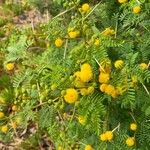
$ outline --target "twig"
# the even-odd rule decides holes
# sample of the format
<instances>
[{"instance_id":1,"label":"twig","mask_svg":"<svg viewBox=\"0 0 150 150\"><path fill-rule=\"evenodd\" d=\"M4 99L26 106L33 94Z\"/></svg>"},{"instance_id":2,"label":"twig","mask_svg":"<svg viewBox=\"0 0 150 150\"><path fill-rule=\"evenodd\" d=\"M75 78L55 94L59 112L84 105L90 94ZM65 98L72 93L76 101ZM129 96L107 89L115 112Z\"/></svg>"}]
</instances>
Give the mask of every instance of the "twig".
<instances>
[{"instance_id":1,"label":"twig","mask_svg":"<svg viewBox=\"0 0 150 150\"><path fill-rule=\"evenodd\" d=\"M138 0L135 1L139 4L140 4L142 3Z\"/></svg>"},{"instance_id":2,"label":"twig","mask_svg":"<svg viewBox=\"0 0 150 150\"><path fill-rule=\"evenodd\" d=\"M41 97L40 99L41 94L40 91L40 87L38 81L37 82L37 87L39 96L40 104L42 104Z\"/></svg>"},{"instance_id":3,"label":"twig","mask_svg":"<svg viewBox=\"0 0 150 150\"><path fill-rule=\"evenodd\" d=\"M104 69L95 57L93 57L99 66L101 70L102 68L103 73L104 72L106 71Z\"/></svg>"},{"instance_id":4,"label":"twig","mask_svg":"<svg viewBox=\"0 0 150 150\"><path fill-rule=\"evenodd\" d=\"M66 53L68 45L68 39L66 39L65 47L64 52L64 60L66 57Z\"/></svg>"},{"instance_id":5,"label":"twig","mask_svg":"<svg viewBox=\"0 0 150 150\"><path fill-rule=\"evenodd\" d=\"M118 25L118 14L116 20L117 18L116 22L115 33L115 39L117 37L117 33Z\"/></svg>"},{"instance_id":6,"label":"twig","mask_svg":"<svg viewBox=\"0 0 150 150\"><path fill-rule=\"evenodd\" d=\"M33 18L31 21L31 25L33 33L35 33L35 30Z\"/></svg>"},{"instance_id":7,"label":"twig","mask_svg":"<svg viewBox=\"0 0 150 150\"><path fill-rule=\"evenodd\" d=\"M58 110L57 111L57 112L64 126L66 127L66 125L63 118Z\"/></svg>"},{"instance_id":8,"label":"twig","mask_svg":"<svg viewBox=\"0 0 150 150\"><path fill-rule=\"evenodd\" d=\"M150 94L146 86L141 82L141 83L145 90L148 95L150 96Z\"/></svg>"},{"instance_id":9,"label":"twig","mask_svg":"<svg viewBox=\"0 0 150 150\"><path fill-rule=\"evenodd\" d=\"M111 131L113 132L118 129L120 128L120 123Z\"/></svg>"},{"instance_id":10,"label":"twig","mask_svg":"<svg viewBox=\"0 0 150 150\"><path fill-rule=\"evenodd\" d=\"M71 123L74 117L75 113L75 109L76 105L74 105L73 113L70 119L69 125Z\"/></svg>"},{"instance_id":11,"label":"twig","mask_svg":"<svg viewBox=\"0 0 150 150\"><path fill-rule=\"evenodd\" d=\"M53 16L52 20L57 18L61 16L75 8L76 7L73 7L60 13L54 17Z\"/></svg>"},{"instance_id":12,"label":"twig","mask_svg":"<svg viewBox=\"0 0 150 150\"><path fill-rule=\"evenodd\" d=\"M34 109L39 107L48 103L48 101L44 102L43 102L39 104L32 108ZM58 99L60 98L58 97L52 100L53 102L57 100Z\"/></svg>"},{"instance_id":13,"label":"twig","mask_svg":"<svg viewBox=\"0 0 150 150\"><path fill-rule=\"evenodd\" d=\"M136 122L136 120L132 113L130 111L130 114L134 121Z\"/></svg>"}]
</instances>

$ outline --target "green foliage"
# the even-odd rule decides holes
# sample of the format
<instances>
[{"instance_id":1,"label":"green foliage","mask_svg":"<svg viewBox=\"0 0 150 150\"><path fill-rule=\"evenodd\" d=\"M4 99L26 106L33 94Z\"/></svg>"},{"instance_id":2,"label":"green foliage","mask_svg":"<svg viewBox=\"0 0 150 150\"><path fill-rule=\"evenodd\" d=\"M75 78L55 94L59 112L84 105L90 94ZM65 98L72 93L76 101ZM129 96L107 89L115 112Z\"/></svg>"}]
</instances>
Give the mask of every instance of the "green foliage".
<instances>
[{"instance_id":1,"label":"green foliage","mask_svg":"<svg viewBox=\"0 0 150 150\"><path fill-rule=\"evenodd\" d=\"M28 2L43 11L47 9L50 13L52 8L57 8L50 14L54 16L48 22L39 24L34 27L12 29L10 34L3 42L0 47L0 110L5 116L0 117L0 140L7 142L12 142L15 138L24 136L25 140L18 147L21 149L35 149L41 146L39 141L45 136L50 139L51 146L59 150L60 146L65 150L84 149L86 145L92 145L93 149L98 150L104 149L113 150L135 150L150 149L150 134L150 123L149 119L150 113L150 85L150 72L149 68L150 64L149 60L150 56L149 46L150 40L149 30L150 30L149 22L150 6L148 2L144 1L130 1L124 4L121 4L114 0L109 1L89 1L90 7L86 13L82 8L84 1L71 1L61 0L49 1L41 3L40 1L30 0ZM103 141L99 136L107 131L112 131L114 137L109 141ZM126 144L127 137L134 137L135 141L134 145L130 147ZM136 14L132 12L133 6L140 5L142 11ZM137 123L137 130L133 132L130 128L131 123ZM71 88L75 90L77 94L70 92L67 96L67 90ZM7 124L9 129L6 133L1 128ZM86 82L81 79L87 79L92 73L92 77ZM122 64L116 65L116 60L121 60ZM70 32L77 35L71 39ZM102 86L105 83L107 85L103 92ZM105 82L106 79L105 74L111 77ZM83 65L88 64L87 68L83 70ZM12 122L16 122L16 127L12 126ZM69 96L70 103L66 100ZM56 45L58 38L60 43ZM57 15L60 11L64 11L58 15ZM19 117L21 121L17 121ZM34 134L31 130L34 129Z\"/></svg>"}]
</instances>

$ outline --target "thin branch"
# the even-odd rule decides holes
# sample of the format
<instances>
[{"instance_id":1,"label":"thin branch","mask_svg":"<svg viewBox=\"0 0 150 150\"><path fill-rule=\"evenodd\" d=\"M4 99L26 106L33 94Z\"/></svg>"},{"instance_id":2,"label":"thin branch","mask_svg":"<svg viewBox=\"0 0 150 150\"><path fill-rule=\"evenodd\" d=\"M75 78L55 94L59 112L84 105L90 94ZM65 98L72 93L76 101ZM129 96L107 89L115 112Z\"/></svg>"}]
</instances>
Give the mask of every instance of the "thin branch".
<instances>
[{"instance_id":1,"label":"thin branch","mask_svg":"<svg viewBox=\"0 0 150 150\"><path fill-rule=\"evenodd\" d=\"M37 82L37 86L38 92L40 103L41 105L42 103L40 96L41 96L40 90L40 87L38 81Z\"/></svg>"},{"instance_id":2,"label":"thin branch","mask_svg":"<svg viewBox=\"0 0 150 150\"><path fill-rule=\"evenodd\" d=\"M74 105L73 113L70 119L69 125L72 121L73 119L74 118L76 105Z\"/></svg>"},{"instance_id":3,"label":"thin branch","mask_svg":"<svg viewBox=\"0 0 150 150\"><path fill-rule=\"evenodd\" d=\"M118 25L118 14L116 20L117 18L116 22L115 33L115 39L117 37L117 33Z\"/></svg>"},{"instance_id":4,"label":"thin branch","mask_svg":"<svg viewBox=\"0 0 150 150\"><path fill-rule=\"evenodd\" d=\"M120 128L120 123L111 131L113 132L118 129Z\"/></svg>"},{"instance_id":5,"label":"thin branch","mask_svg":"<svg viewBox=\"0 0 150 150\"><path fill-rule=\"evenodd\" d=\"M68 39L66 39L65 47L64 52L64 60L66 58L66 54L68 45Z\"/></svg>"},{"instance_id":6,"label":"thin branch","mask_svg":"<svg viewBox=\"0 0 150 150\"><path fill-rule=\"evenodd\" d=\"M75 8L76 7L73 7L60 13L51 19L53 20L61 16Z\"/></svg>"},{"instance_id":7,"label":"thin branch","mask_svg":"<svg viewBox=\"0 0 150 150\"><path fill-rule=\"evenodd\" d=\"M136 120L132 113L130 111L130 114L132 118L134 121L135 123L136 121Z\"/></svg>"},{"instance_id":8,"label":"thin branch","mask_svg":"<svg viewBox=\"0 0 150 150\"><path fill-rule=\"evenodd\" d=\"M100 70L101 68L104 73L106 71L104 69L95 57L93 57L95 61L96 61L100 68Z\"/></svg>"},{"instance_id":9,"label":"thin branch","mask_svg":"<svg viewBox=\"0 0 150 150\"><path fill-rule=\"evenodd\" d=\"M45 102L43 102L39 104L32 108L34 109L46 104L50 102L47 101ZM60 98L58 97L52 100L54 102L58 99Z\"/></svg>"},{"instance_id":10,"label":"thin branch","mask_svg":"<svg viewBox=\"0 0 150 150\"><path fill-rule=\"evenodd\" d=\"M142 3L138 0L135 1L139 4L140 4Z\"/></svg>"},{"instance_id":11,"label":"thin branch","mask_svg":"<svg viewBox=\"0 0 150 150\"><path fill-rule=\"evenodd\" d=\"M146 86L141 82L141 83L145 90L148 95L149 97L150 95L150 94Z\"/></svg>"}]
</instances>

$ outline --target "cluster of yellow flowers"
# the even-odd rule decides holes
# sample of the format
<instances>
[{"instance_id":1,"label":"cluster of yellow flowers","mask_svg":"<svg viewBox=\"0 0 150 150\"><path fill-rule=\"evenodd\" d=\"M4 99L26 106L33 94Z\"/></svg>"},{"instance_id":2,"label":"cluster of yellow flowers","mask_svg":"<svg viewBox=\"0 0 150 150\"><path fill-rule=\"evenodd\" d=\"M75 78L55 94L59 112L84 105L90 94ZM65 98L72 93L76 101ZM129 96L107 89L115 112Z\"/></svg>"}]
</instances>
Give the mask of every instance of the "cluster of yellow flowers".
<instances>
[{"instance_id":1,"label":"cluster of yellow flowers","mask_svg":"<svg viewBox=\"0 0 150 150\"><path fill-rule=\"evenodd\" d=\"M106 132L101 134L100 136L100 140L103 141L111 141L113 138L113 132L111 131L106 131Z\"/></svg>"},{"instance_id":2,"label":"cluster of yellow flowers","mask_svg":"<svg viewBox=\"0 0 150 150\"><path fill-rule=\"evenodd\" d=\"M87 83L92 80L93 76L92 68L88 63L84 63L86 64L81 65L81 70L74 73L75 81L74 83L75 87L80 88L80 94L84 96L87 95L88 95L94 92L94 88L95 87L91 86L85 88L85 83ZM64 99L66 102L72 104L70 103L75 103L78 99L78 94L77 90L73 88L70 88L66 90L66 94L64 95Z\"/></svg>"},{"instance_id":3,"label":"cluster of yellow flowers","mask_svg":"<svg viewBox=\"0 0 150 150\"><path fill-rule=\"evenodd\" d=\"M134 6L132 10L133 13L136 14L140 13L141 12L141 8L138 4L137 6ZM118 0L119 3L123 4L128 2L128 0Z\"/></svg>"},{"instance_id":4,"label":"cluster of yellow flowers","mask_svg":"<svg viewBox=\"0 0 150 150\"><path fill-rule=\"evenodd\" d=\"M7 124L3 125L0 127L2 133L7 133L9 129ZM13 128L16 128L19 123L16 123L19 121L13 121L11 125ZM18 110L17 106L15 105L14 104L11 108L12 111L15 112ZM0 111L0 119L3 119L5 116L4 112ZM3 101L5 101L4 98ZM0 97L0 99L1 99L1 98Z\"/></svg>"},{"instance_id":5,"label":"cluster of yellow flowers","mask_svg":"<svg viewBox=\"0 0 150 150\"><path fill-rule=\"evenodd\" d=\"M73 39L78 37L80 33L78 30L71 30L73 31L69 31L68 34L69 38ZM86 3L85 4L84 3L80 9L81 12L85 13L89 12L90 8L90 5ZM55 41L55 46L59 48L63 45L64 42L62 38L58 37Z\"/></svg>"},{"instance_id":6,"label":"cluster of yellow flowers","mask_svg":"<svg viewBox=\"0 0 150 150\"><path fill-rule=\"evenodd\" d=\"M78 37L80 33L78 30L70 30L72 31L68 31L68 35L70 39L73 39ZM55 41L55 46L59 48L63 45L64 41L62 38L58 37Z\"/></svg>"},{"instance_id":7,"label":"cluster of yellow flowers","mask_svg":"<svg viewBox=\"0 0 150 150\"><path fill-rule=\"evenodd\" d=\"M86 86L85 84L92 80L93 76L92 67L89 65L91 64L85 63L82 65L81 66L80 71L78 71L74 73L75 80L74 82L76 87L80 88L80 91L81 95L86 96L84 95L88 95L94 92L94 87L92 86L86 87Z\"/></svg>"},{"instance_id":8,"label":"cluster of yellow flowers","mask_svg":"<svg viewBox=\"0 0 150 150\"><path fill-rule=\"evenodd\" d=\"M107 131L103 133L100 135L100 140L104 142L111 141L112 140L114 136L113 135L113 131ZM135 138L133 137L128 137L125 142L126 142L127 146L131 147L132 146L135 144ZM135 131L137 130L137 124L135 123L131 123L130 126L130 130Z\"/></svg>"},{"instance_id":9,"label":"cluster of yellow flowers","mask_svg":"<svg viewBox=\"0 0 150 150\"><path fill-rule=\"evenodd\" d=\"M127 146L131 147L132 146L135 144L135 137L128 137L126 140L126 142ZM131 123L130 126L130 130L135 131L137 130L137 124L135 123Z\"/></svg>"},{"instance_id":10,"label":"cluster of yellow flowers","mask_svg":"<svg viewBox=\"0 0 150 150\"><path fill-rule=\"evenodd\" d=\"M99 70L100 71L99 78L99 83L101 83L100 87L100 91L105 93L113 97L114 98L116 98L119 94L118 89L113 86L113 85L107 83L110 81L111 66L111 64L109 60L106 64L105 62L105 66L102 62Z\"/></svg>"},{"instance_id":11,"label":"cluster of yellow flowers","mask_svg":"<svg viewBox=\"0 0 150 150\"><path fill-rule=\"evenodd\" d=\"M108 84L101 84L100 86L100 90L105 93L113 97L114 98L116 98L119 94L119 93L118 89L113 86L114 85Z\"/></svg>"}]
</instances>

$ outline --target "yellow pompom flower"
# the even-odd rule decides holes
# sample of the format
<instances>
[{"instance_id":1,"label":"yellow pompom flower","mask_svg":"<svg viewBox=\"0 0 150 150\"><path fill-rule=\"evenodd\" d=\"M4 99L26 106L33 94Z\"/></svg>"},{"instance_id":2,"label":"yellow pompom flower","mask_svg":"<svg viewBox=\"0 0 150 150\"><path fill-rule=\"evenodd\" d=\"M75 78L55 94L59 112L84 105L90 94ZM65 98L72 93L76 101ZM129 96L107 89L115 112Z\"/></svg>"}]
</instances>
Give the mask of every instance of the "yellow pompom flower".
<instances>
[{"instance_id":1,"label":"yellow pompom flower","mask_svg":"<svg viewBox=\"0 0 150 150\"><path fill-rule=\"evenodd\" d=\"M122 4L122 3L126 3L128 0L118 0L118 2Z\"/></svg>"},{"instance_id":2,"label":"yellow pompom flower","mask_svg":"<svg viewBox=\"0 0 150 150\"><path fill-rule=\"evenodd\" d=\"M136 6L132 8L134 9L132 10L134 14L137 14L141 12L141 7L140 6Z\"/></svg>"},{"instance_id":3,"label":"yellow pompom flower","mask_svg":"<svg viewBox=\"0 0 150 150\"><path fill-rule=\"evenodd\" d=\"M90 145L86 145L84 150L93 150L92 146Z\"/></svg>"},{"instance_id":4,"label":"yellow pompom flower","mask_svg":"<svg viewBox=\"0 0 150 150\"><path fill-rule=\"evenodd\" d=\"M99 39L95 39L94 45L99 46L101 42Z\"/></svg>"},{"instance_id":5,"label":"yellow pompom flower","mask_svg":"<svg viewBox=\"0 0 150 150\"><path fill-rule=\"evenodd\" d=\"M148 69L148 65L146 63L142 63L139 65L141 70L145 70Z\"/></svg>"},{"instance_id":6,"label":"yellow pompom flower","mask_svg":"<svg viewBox=\"0 0 150 150\"><path fill-rule=\"evenodd\" d=\"M107 137L105 133L102 133L100 136L100 140L104 142L105 141L107 141Z\"/></svg>"},{"instance_id":7,"label":"yellow pompom flower","mask_svg":"<svg viewBox=\"0 0 150 150\"><path fill-rule=\"evenodd\" d=\"M105 89L105 93L109 95L111 95L115 90L114 86L110 85L107 85Z\"/></svg>"},{"instance_id":8,"label":"yellow pompom flower","mask_svg":"<svg viewBox=\"0 0 150 150\"><path fill-rule=\"evenodd\" d=\"M128 137L126 141L127 146L131 147L132 146L135 144L135 138L133 137Z\"/></svg>"},{"instance_id":9,"label":"yellow pompom flower","mask_svg":"<svg viewBox=\"0 0 150 150\"><path fill-rule=\"evenodd\" d=\"M119 60L115 61L114 65L116 69L121 69L122 68L124 64L123 60Z\"/></svg>"},{"instance_id":10,"label":"yellow pompom flower","mask_svg":"<svg viewBox=\"0 0 150 150\"><path fill-rule=\"evenodd\" d=\"M106 130L105 135L108 141L111 141L113 138L113 132L111 131L107 131Z\"/></svg>"},{"instance_id":11,"label":"yellow pompom flower","mask_svg":"<svg viewBox=\"0 0 150 150\"><path fill-rule=\"evenodd\" d=\"M101 84L100 87L100 91L105 92L105 90L107 86L107 84Z\"/></svg>"},{"instance_id":12,"label":"yellow pompom flower","mask_svg":"<svg viewBox=\"0 0 150 150\"><path fill-rule=\"evenodd\" d=\"M86 121L86 117L83 116L79 116L78 119L79 123L83 125L85 125Z\"/></svg>"},{"instance_id":13,"label":"yellow pompom flower","mask_svg":"<svg viewBox=\"0 0 150 150\"><path fill-rule=\"evenodd\" d=\"M57 38L55 41L55 46L57 47L61 47L63 44L63 40L61 38Z\"/></svg>"},{"instance_id":14,"label":"yellow pompom flower","mask_svg":"<svg viewBox=\"0 0 150 150\"><path fill-rule=\"evenodd\" d=\"M0 112L0 119L4 117L6 115L2 112Z\"/></svg>"},{"instance_id":15,"label":"yellow pompom flower","mask_svg":"<svg viewBox=\"0 0 150 150\"><path fill-rule=\"evenodd\" d=\"M81 95L85 96L89 94L88 91L89 90L85 88L81 88L80 91Z\"/></svg>"},{"instance_id":16,"label":"yellow pompom flower","mask_svg":"<svg viewBox=\"0 0 150 150\"><path fill-rule=\"evenodd\" d=\"M88 70L92 71L92 68L90 64L86 63L85 63L81 65L81 71Z\"/></svg>"},{"instance_id":17,"label":"yellow pompom flower","mask_svg":"<svg viewBox=\"0 0 150 150\"><path fill-rule=\"evenodd\" d=\"M92 71L87 69L88 70L82 70L80 73L80 80L83 82L88 82L93 78L93 74Z\"/></svg>"},{"instance_id":18,"label":"yellow pompom flower","mask_svg":"<svg viewBox=\"0 0 150 150\"><path fill-rule=\"evenodd\" d=\"M12 71L14 69L15 65L14 63L8 63L6 64L6 68L8 71Z\"/></svg>"},{"instance_id":19,"label":"yellow pompom flower","mask_svg":"<svg viewBox=\"0 0 150 150\"><path fill-rule=\"evenodd\" d=\"M76 31L72 31L68 33L69 37L72 38L72 39L77 37L78 33Z\"/></svg>"},{"instance_id":20,"label":"yellow pompom flower","mask_svg":"<svg viewBox=\"0 0 150 150\"><path fill-rule=\"evenodd\" d=\"M1 132L6 133L8 132L8 126L7 125L3 125L1 128Z\"/></svg>"},{"instance_id":21,"label":"yellow pompom flower","mask_svg":"<svg viewBox=\"0 0 150 150\"><path fill-rule=\"evenodd\" d=\"M99 82L102 83L107 83L110 79L110 74L106 73L100 73L99 78Z\"/></svg>"},{"instance_id":22,"label":"yellow pompom flower","mask_svg":"<svg viewBox=\"0 0 150 150\"><path fill-rule=\"evenodd\" d=\"M130 126L130 130L136 131L137 129L137 124L135 123L131 123Z\"/></svg>"},{"instance_id":23,"label":"yellow pompom flower","mask_svg":"<svg viewBox=\"0 0 150 150\"><path fill-rule=\"evenodd\" d=\"M115 31L109 27L105 29L102 33L102 34L106 36L110 35L114 35L115 33Z\"/></svg>"},{"instance_id":24,"label":"yellow pompom flower","mask_svg":"<svg viewBox=\"0 0 150 150\"><path fill-rule=\"evenodd\" d=\"M66 96L65 94L64 98L66 102L71 104L76 102L78 98L78 93L75 89L71 88L66 90Z\"/></svg>"},{"instance_id":25,"label":"yellow pompom flower","mask_svg":"<svg viewBox=\"0 0 150 150\"><path fill-rule=\"evenodd\" d=\"M82 5L81 10L86 13L87 12L90 10L90 5L87 3L86 3Z\"/></svg>"}]
</instances>

